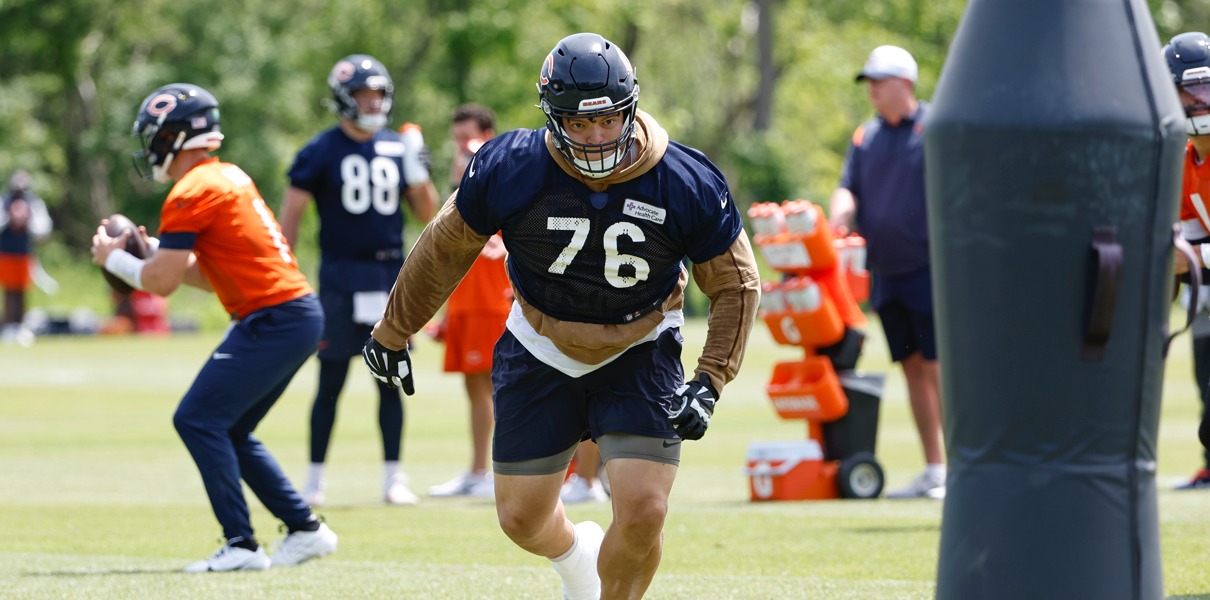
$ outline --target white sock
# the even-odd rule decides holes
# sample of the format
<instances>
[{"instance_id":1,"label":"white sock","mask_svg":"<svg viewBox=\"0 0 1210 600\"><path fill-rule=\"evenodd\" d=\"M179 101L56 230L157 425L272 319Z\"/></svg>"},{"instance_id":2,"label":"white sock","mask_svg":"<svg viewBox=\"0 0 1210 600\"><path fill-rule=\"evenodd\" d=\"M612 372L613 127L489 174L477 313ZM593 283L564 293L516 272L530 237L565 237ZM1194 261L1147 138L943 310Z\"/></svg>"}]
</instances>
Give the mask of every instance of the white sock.
<instances>
[{"instance_id":1,"label":"white sock","mask_svg":"<svg viewBox=\"0 0 1210 600\"><path fill-rule=\"evenodd\" d=\"M563 554L555 558L551 559L555 564L557 571L560 567L560 563L564 563L575 556L579 546L578 539L578 535L573 528L573 542L570 548Z\"/></svg>"},{"instance_id":2,"label":"white sock","mask_svg":"<svg viewBox=\"0 0 1210 600\"><path fill-rule=\"evenodd\" d=\"M944 483L947 477L947 465L943 463L928 463L925 470L930 479Z\"/></svg>"},{"instance_id":3,"label":"white sock","mask_svg":"<svg viewBox=\"0 0 1210 600\"><path fill-rule=\"evenodd\" d=\"M394 481L396 476L400 470L398 461L385 461L383 464L383 471L384 479L388 484Z\"/></svg>"},{"instance_id":4,"label":"white sock","mask_svg":"<svg viewBox=\"0 0 1210 600\"><path fill-rule=\"evenodd\" d=\"M325 463L310 463L308 470L308 485L314 485L317 489L321 489L324 487Z\"/></svg>"}]
</instances>

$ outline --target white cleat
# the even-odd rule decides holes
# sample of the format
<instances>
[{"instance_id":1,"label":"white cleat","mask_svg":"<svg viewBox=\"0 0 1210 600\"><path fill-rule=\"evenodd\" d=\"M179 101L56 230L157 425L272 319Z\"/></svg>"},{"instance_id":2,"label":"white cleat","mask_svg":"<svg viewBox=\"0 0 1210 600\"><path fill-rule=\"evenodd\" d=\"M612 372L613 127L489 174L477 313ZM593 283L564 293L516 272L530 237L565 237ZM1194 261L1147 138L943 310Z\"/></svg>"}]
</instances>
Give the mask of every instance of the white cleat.
<instances>
[{"instance_id":1,"label":"white cleat","mask_svg":"<svg viewBox=\"0 0 1210 600\"><path fill-rule=\"evenodd\" d=\"M931 476L927 470L919 475L910 483L906 486L886 493L886 498L893 499L928 498L941 500L945 498L946 492L946 483L944 474L939 477Z\"/></svg>"},{"instance_id":2,"label":"white cleat","mask_svg":"<svg viewBox=\"0 0 1210 600\"><path fill-rule=\"evenodd\" d=\"M600 479L594 479L591 484L584 478L573 473L563 485L560 492L560 497L565 504L588 502L604 502L608 500L608 495L603 484Z\"/></svg>"},{"instance_id":3,"label":"white cleat","mask_svg":"<svg viewBox=\"0 0 1210 600\"><path fill-rule=\"evenodd\" d=\"M308 481L301 494L305 502L312 507L321 507L326 503L325 482L321 480L308 480Z\"/></svg>"},{"instance_id":4,"label":"white cleat","mask_svg":"<svg viewBox=\"0 0 1210 600\"><path fill-rule=\"evenodd\" d=\"M191 573L220 572L246 570L267 570L270 566L270 559L262 547L254 551L226 544L220 548L209 558L195 562L185 567L184 572Z\"/></svg>"},{"instance_id":5,"label":"white cleat","mask_svg":"<svg viewBox=\"0 0 1210 600\"><path fill-rule=\"evenodd\" d=\"M464 496L485 497L490 498L494 497L494 478L490 471L477 475L470 471L466 471L446 482L429 488L428 494L433 497L445 497Z\"/></svg>"},{"instance_id":6,"label":"white cleat","mask_svg":"<svg viewBox=\"0 0 1210 600\"><path fill-rule=\"evenodd\" d=\"M418 504L420 500L418 496L410 490L408 478L404 473L400 472L388 479L384 484L384 502L391 505L413 505Z\"/></svg>"},{"instance_id":7,"label":"white cleat","mask_svg":"<svg viewBox=\"0 0 1210 600\"><path fill-rule=\"evenodd\" d=\"M336 551L338 543L338 536L324 523L320 523L319 529L315 531L296 531L287 535L275 542L270 559L273 567L294 566L309 560L326 556Z\"/></svg>"}]
</instances>

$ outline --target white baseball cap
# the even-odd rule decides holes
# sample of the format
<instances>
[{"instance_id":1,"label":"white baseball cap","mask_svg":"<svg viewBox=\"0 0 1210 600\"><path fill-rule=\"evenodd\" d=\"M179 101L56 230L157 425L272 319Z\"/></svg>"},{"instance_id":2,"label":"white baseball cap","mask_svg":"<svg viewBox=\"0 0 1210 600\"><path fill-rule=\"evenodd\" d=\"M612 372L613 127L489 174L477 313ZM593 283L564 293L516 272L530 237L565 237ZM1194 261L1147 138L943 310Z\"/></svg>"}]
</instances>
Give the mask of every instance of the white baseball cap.
<instances>
[{"instance_id":1,"label":"white baseball cap","mask_svg":"<svg viewBox=\"0 0 1210 600\"><path fill-rule=\"evenodd\" d=\"M885 45L876 48L871 52L863 67L862 71L856 76L855 81L860 82L865 79L881 80L890 77L895 77L909 80L914 83L917 81L918 67L916 62L909 52L897 46Z\"/></svg>"}]
</instances>

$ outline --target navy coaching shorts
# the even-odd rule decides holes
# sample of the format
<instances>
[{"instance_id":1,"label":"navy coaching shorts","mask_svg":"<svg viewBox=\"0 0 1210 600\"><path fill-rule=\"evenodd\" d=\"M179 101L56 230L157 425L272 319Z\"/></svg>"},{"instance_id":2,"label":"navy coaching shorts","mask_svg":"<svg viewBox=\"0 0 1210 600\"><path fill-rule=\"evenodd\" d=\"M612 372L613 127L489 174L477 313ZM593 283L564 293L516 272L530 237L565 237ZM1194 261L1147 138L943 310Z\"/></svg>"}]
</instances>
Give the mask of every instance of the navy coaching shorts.
<instances>
[{"instance_id":1,"label":"navy coaching shorts","mask_svg":"<svg viewBox=\"0 0 1210 600\"><path fill-rule=\"evenodd\" d=\"M493 460L497 462L516 462L553 456L590 437L594 439L606 433L622 433L665 439L678 439L667 417L672 395L685 381L680 358L683 340L678 328L664 331L656 340L635 346L612 362L580 378L573 378L536 359L507 330L496 344L493 361L493 382L495 389L495 432L493 442Z\"/></svg>"},{"instance_id":2,"label":"navy coaching shorts","mask_svg":"<svg viewBox=\"0 0 1210 600\"><path fill-rule=\"evenodd\" d=\"M891 357L896 362L902 361L918 351L929 361L937 358L931 284L931 270L926 268L904 275L881 277L875 273L871 294L871 304L879 314Z\"/></svg>"}]
</instances>

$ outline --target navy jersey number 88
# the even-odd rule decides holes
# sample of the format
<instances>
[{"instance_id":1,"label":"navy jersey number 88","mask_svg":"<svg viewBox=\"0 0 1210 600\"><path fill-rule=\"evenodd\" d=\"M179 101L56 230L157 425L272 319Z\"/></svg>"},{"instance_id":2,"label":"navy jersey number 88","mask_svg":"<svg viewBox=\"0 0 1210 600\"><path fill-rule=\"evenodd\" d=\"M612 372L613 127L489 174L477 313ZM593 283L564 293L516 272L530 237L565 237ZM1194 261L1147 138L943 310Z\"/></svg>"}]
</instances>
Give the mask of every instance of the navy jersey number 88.
<instances>
[{"instance_id":1,"label":"navy jersey number 88","mask_svg":"<svg viewBox=\"0 0 1210 600\"><path fill-rule=\"evenodd\" d=\"M365 213L372 206L377 213L388 216L395 214L399 207L400 172L398 159L375 155L369 162L362 154L350 154L341 159L340 168L342 185L341 190L342 205L347 212L354 215Z\"/></svg>"}]
</instances>

